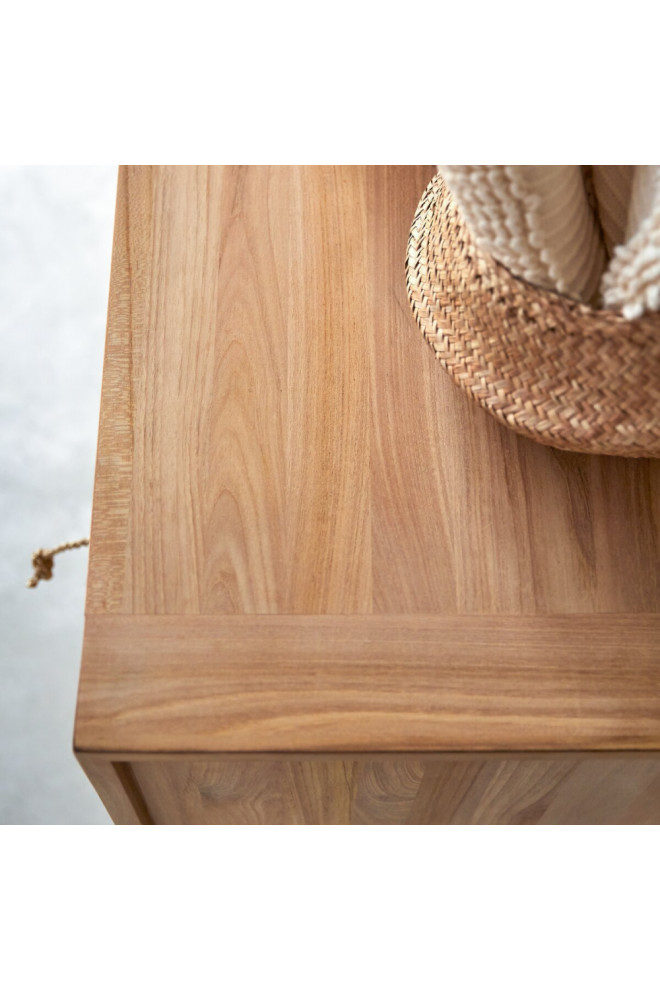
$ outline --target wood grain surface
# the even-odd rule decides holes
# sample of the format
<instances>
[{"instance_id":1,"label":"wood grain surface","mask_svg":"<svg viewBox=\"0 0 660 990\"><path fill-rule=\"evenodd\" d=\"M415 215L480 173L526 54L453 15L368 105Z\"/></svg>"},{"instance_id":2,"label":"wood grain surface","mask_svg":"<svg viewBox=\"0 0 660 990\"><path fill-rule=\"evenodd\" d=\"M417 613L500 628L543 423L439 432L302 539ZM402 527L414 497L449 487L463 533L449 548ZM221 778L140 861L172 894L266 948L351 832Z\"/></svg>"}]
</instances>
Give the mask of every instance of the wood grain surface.
<instances>
[{"instance_id":1,"label":"wood grain surface","mask_svg":"<svg viewBox=\"0 0 660 990\"><path fill-rule=\"evenodd\" d=\"M75 743L82 750L121 752L245 752L524 750L627 750L660 748L660 666L657 660L660 616L615 615L605 623L600 616L538 617L315 616L137 617L117 623L111 615L88 618Z\"/></svg>"},{"instance_id":2,"label":"wood grain surface","mask_svg":"<svg viewBox=\"0 0 660 990\"><path fill-rule=\"evenodd\" d=\"M574 813L581 774L592 775L594 801L601 785L600 820L658 815L653 764L660 742L660 462L554 452L505 430L452 384L421 337L409 312L404 279L405 246L416 206L433 172L432 166L139 166L120 169L89 566L87 617L75 737L80 760L117 820L205 816L208 812L179 794L183 769L167 770L160 757L188 753L193 795L198 772L222 789L223 758L232 754L238 815L263 821L294 787L298 820L377 817L361 790L342 791L350 762L331 753L381 754L386 768L375 775L407 820L559 819ZM472 787L510 789L487 812L451 798L459 771L448 769L446 786L424 770L415 791L403 754L422 751L429 760L453 750L473 752ZM558 783L542 769L531 784L514 754L492 780L482 765L489 751L524 753L532 750L575 751ZM645 751L651 769L627 777L620 768L601 779L580 750ZM553 792L547 815L519 810L518 792L546 793ZM326 778L306 769L310 753L327 755ZM258 804L261 792L281 795Z\"/></svg>"},{"instance_id":3,"label":"wood grain surface","mask_svg":"<svg viewBox=\"0 0 660 990\"><path fill-rule=\"evenodd\" d=\"M656 758L577 757L569 754L561 757L546 756L475 758L458 757L378 758L367 759L198 760L142 761L131 764L135 780L149 809L147 823L228 825L292 824L411 825L652 824L660 822L660 764Z\"/></svg>"},{"instance_id":4,"label":"wood grain surface","mask_svg":"<svg viewBox=\"0 0 660 990\"><path fill-rule=\"evenodd\" d=\"M660 594L659 560L660 462L574 455L545 448L503 429L451 384L416 329L406 298L403 264L411 216L433 169L426 167L164 167L123 169L120 176L87 605L88 611L129 614L334 613L537 614L657 611Z\"/></svg>"}]
</instances>

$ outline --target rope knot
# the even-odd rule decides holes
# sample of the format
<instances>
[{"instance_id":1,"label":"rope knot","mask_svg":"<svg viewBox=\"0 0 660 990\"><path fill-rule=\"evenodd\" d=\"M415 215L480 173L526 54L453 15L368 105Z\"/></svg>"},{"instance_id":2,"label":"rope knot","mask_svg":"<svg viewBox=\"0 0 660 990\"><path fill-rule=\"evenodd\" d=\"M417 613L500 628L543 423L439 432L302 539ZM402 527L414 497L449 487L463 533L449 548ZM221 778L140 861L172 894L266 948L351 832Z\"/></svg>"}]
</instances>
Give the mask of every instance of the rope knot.
<instances>
[{"instance_id":1,"label":"rope knot","mask_svg":"<svg viewBox=\"0 0 660 990\"><path fill-rule=\"evenodd\" d=\"M53 549L47 550L41 548L32 554L32 563L34 572L32 577L27 584L28 589L36 587L40 580L50 580L53 574L54 560L54 555L64 551L89 545L89 539L85 538L74 542L64 543Z\"/></svg>"},{"instance_id":2,"label":"rope knot","mask_svg":"<svg viewBox=\"0 0 660 990\"><path fill-rule=\"evenodd\" d=\"M51 580L54 564L53 553L40 548L32 554L32 563L34 571L32 578L28 582L28 587L34 587L38 584L39 580Z\"/></svg>"}]
</instances>

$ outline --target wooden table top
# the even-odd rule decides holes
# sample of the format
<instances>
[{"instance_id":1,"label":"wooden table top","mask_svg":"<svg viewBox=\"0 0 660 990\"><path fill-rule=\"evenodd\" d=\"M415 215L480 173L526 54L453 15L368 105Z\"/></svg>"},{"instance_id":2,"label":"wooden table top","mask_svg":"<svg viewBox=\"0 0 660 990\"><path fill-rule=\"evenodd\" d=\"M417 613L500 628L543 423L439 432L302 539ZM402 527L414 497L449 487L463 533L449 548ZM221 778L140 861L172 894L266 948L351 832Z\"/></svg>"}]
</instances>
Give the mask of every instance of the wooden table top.
<instances>
[{"instance_id":1,"label":"wooden table top","mask_svg":"<svg viewBox=\"0 0 660 990\"><path fill-rule=\"evenodd\" d=\"M414 752L418 751L647 750L660 748L660 462L577 455L543 447L507 431L451 383L416 327L406 300L404 251L415 208L434 170L429 166L251 167L144 167L120 169L90 555L86 625L75 739L78 752L129 753Z\"/></svg>"}]
</instances>

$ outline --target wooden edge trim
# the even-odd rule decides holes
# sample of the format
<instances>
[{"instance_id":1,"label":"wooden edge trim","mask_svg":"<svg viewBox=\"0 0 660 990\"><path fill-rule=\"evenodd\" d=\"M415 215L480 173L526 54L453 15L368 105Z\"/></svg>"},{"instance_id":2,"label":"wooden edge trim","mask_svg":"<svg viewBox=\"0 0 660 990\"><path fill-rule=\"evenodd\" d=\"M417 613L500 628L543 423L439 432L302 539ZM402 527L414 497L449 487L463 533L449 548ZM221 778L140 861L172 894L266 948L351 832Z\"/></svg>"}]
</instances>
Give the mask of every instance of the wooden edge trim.
<instances>
[{"instance_id":1,"label":"wooden edge trim","mask_svg":"<svg viewBox=\"0 0 660 990\"><path fill-rule=\"evenodd\" d=\"M660 615L591 615L511 616L91 616L87 620L74 743L78 752L149 753L310 753L660 750Z\"/></svg>"},{"instance_id":2,"label":"wooden edge trim","mask_svg":"<svg viewBox=\"0 0 660 990\"><path fill-rule=\"evenodd\" d=\"M338 751L325 752L259 751L231 752L209 751L189 751L118 752L95 750L77 750L77 759L88 758L119 764L149 763L206 762L220 761L241 763L270 761L274 763L294 761L315 762L349 762L422 761L426 763L451 761L530 760L568 760L639 759L660 758L660 750L646 749L609 750L552 750L412 751L379 751L360 752Z\"/></svg>"}]
</instances>

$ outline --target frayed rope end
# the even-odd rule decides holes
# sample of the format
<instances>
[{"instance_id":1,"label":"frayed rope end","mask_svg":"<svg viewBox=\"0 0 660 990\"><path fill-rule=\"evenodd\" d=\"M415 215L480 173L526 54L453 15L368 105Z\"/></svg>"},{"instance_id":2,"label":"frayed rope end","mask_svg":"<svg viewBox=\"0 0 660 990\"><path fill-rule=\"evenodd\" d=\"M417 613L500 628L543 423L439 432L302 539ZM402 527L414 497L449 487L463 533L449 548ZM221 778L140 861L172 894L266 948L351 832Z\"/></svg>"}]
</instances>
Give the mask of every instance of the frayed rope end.
<instances>
[{"instance_id":1,"label":"frayed rope end","mask_svg":"<svg viewBox=\"0 0 660 990\"><path fill-rule=\"evenodd\" d=\"M34 552L32 556L33 575L27 583L27 588L32 588L36 587L40 580L50 580L53 574L54 560L54 555L63 551L77 548L89 545L89 539L87 538L81 540L62 544L55 548L50 550L46 550L42 548Z\"/></svg>"}]
</instances>

